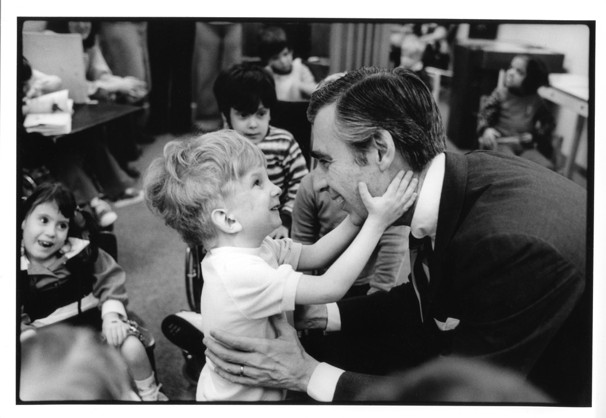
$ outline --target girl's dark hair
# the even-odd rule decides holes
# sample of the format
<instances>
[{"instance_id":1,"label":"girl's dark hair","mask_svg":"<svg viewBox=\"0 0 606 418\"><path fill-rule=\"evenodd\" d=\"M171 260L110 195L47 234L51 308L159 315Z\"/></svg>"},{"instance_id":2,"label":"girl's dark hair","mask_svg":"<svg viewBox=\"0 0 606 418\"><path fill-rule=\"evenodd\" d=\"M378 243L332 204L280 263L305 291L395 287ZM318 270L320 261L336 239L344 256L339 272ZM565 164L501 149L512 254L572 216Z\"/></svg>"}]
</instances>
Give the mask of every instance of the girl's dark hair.
<instances>
[{"instance_id":1,"label":"girl's dark hair","mask_svg":"<svg viewBox=\"0 0 606 418\"><path fill-rule=\"evenodd\" d=\"M69 29L69 22L73 20L56 19L58 20L52 19L47 22L46 29L58 33L71 33ZM95 46L96 38L99 28L98 22L94 21L91 21L91 29L89 34L87 38L83 39L83 46L85 50Z\"/></svg>"},{"instance_id":2,"label":"girl's dark hair","mask_svg":"<svg viewBox=\"0 0 606 418\"><path fill-rule=\"evenodd\" d=\"M52 202L56 203L61 214L69 219L70 233L74 230L76 219L76 209L77 207L73 193L65 186L58 182L43 183L36 187L32 193L25 201L22 207L22 221L39 205L45 203Z\"/></svg>"},{"instance_id":3,"label":"girl's dark hair","mask_svg":"<svg viewBox=\"0 0 606 418\"><path fill-rule=\"evenodd\" d=\"M213 90L216 99L220 110L227 120L230 121L230 108L234 108L239 112L246 114L252 114L256 112L260 104L271 110L275 106L277 99L274 80L272 76L263 68L257 64L249 63L242 63L234 65L228 69L221 72L214 83Z\"/></svg>"},{"instance_id":4,"label":"girl's dark hair","mask_svg":"<svg viewBox=\"0 0 606 418\"><path fill-rule=\"evenodd\" d=\"M549 85L548 76L548 71L543 61L530 55L519 55L518 57L525 59L527 64L526 72L526 76L522 84L523 90L528 93L535 93L539 87Z\"/></svg>"},{"instance_id":5,"label":"girl's dark hair","mask_svg":"<svg viewBox=\"0 0 606 418\"><path fill-rule=\"evenodd\" d=\"M286 48L290 48L286 33L281 27L271 26L261 29L258 35L259 46L258 49L259 56L263 64L266 65L271 57L278 54Z\"/></svg>"}]
</instances>

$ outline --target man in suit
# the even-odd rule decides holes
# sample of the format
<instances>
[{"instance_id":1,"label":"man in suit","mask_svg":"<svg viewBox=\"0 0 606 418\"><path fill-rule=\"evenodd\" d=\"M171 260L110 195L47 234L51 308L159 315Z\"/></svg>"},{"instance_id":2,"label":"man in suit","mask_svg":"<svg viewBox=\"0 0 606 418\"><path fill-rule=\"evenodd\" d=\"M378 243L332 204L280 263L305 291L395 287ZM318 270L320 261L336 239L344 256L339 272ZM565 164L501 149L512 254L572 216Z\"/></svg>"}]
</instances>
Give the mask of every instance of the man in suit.
<instances>
[{"instance_id":1,"label":"man in suit","mask_svg":"<svg viewBox=\"0 0 606 418\"><path fill-rule=\"evenodd\" d=\"M383 375L418 365L441 355L479 358L527 377L560 403L577 405L589 403L591 311L586 284L586 191L564 177L518 158L480 151L463 155L445 152L445 138L439 111L429 91L415 75L403 69L384 70L362 67L322 86L313 94L307 114L313 123L313 151L331 197L342 203L346 211L362 220L367 214L356 189L358 182L366 182L372 195L381 194L399 170L413 170L420 176L417 203L398 222L411 226L411 280L389 291L301 310L297 324L299 328L319 328L334 332L325 337L327 343L312 353L306 352L296 338L296 333L287 323L276 321L277 340L242 338L220 329L205 338L207 354L225 378L239 383L278 387L306 392L314 399L324 401L356 400L364 389L380 380ZM422 239L422 246L412 245Z\"/></svg>"}]
</instances>

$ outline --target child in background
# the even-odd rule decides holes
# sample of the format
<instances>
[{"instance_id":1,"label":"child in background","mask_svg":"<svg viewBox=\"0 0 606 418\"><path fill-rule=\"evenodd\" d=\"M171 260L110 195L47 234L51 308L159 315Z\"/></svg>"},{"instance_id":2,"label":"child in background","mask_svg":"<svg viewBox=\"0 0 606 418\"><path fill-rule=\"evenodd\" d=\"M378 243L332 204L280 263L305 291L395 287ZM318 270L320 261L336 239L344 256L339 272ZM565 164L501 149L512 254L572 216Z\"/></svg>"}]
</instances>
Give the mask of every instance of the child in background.
<instances>
[{"instance_id":1,"label":"child in background","mask_svg":"<svg viewBox=\"0 0 606 418\"><path fill-rule=\"evenodd\" d=\"M125 285L125 272L110 255L84 238L88 232L82 214L77 211L73 193L60 183L44 183L36 188L24 203L23 210L21 252L21 273L17 282L22 311L20 340L24 341L35 334L37 328L62 321L80 325L91 325L100 330L107 343L119 349L129 367L140 397L145 401L167 400L166 395L162 394L146 352L146 345L152 345L153 338L135 322L128 318L126 307L128 301Z\"/></svg>"},{"instance_id":2,"label":"child in background","mask_svg":"<svg viewBox=\"0 0 606 418\"><path fill-rule=\"evenodd\" d=\"M285 101L299 101L308 99L317 86L315 79L309 68L298 58L293 59L293 51L288 41L285 31L279 27L268 27L261 30L259 34L259 53L262 63L274 78L276 91L278 100Z\"/></svg>"},{"instance_id":3,"label":"child in background","mask_svg":"<svg viewBox=\"0 0 606 418\"><path fill-rule=\"evenodd\" d=\"M478 132L480 149L488 149L519 156L530 159L546 167L553 167L550 160L553 153L551 137L555 125L553 116L546 103L537 93L538 88L548 84L548 74L543 65L539 60L528 55L518 55L513 58L510 66L505 75L503 87L497 87L480 109L478 117Z\"/></svg>"},{"instance_id":4,"label":"child in background","mask_svg":"<svg viewBox=\"0 0 606 418\"><path fill-rule=\"evenodd\" d=\"M140 401L131 386L131 380L124 359L114 350L102 342L96 333L86 328L59 324L40 329L35 335L21 343L21 358L19 388L19 398L23 401Z\"/></svg>"},{"instance_id":5,"label":"child in background","mask_svg":"<svg viewBox=\"0 0 606 418\"><path fill-rule=\"evenodd\" d=\"M221 72L214 84L214 93L226 126L237 131L261 149L267 160L267 169L270 180L281 189L280 202L280 216L283 223L271 234L272 238L283 238L289 236L294 202L300 181L308 172L305 159L297 142L290 132L270 125L271 110L277 102L275 86L272 77L262 68L252 64L242 63Z\"/></svg>"},{"instance_id":6,"label":"child in background","mask_svg":"<svg viewBox=\"0 0 606 418\"><path fill-rule=\"evenodd\" d=\"M371 197L363 183L358 187L369 216L360 230L361 219L349 216L329 234L313 245L304 246L289 239L273 240L267 236L281 223L278 212L280 189L269 181L264 154L234 130L222 130L185 141L173 141L164 148L164 158L156 159L150 167L145 182L146 197L149 208L162 217L166 224L178 231L189 246L203 245L209 252L201 263L205 282L201 297L202 331L207 336L212 329L226 329L242 335L269 338L276 337L269 316L295 310L295 304L321 304L341 299L361 271L386 227L400 217L414 203L417 180L412 178L412 172L398 174L382 197ZM213 363L208 357L199 379L196 399L200 401L276 401L284 399L284 391L234 384L224 379L215 372ZM312 270L334 262L323 276L305 275L294 270ZM244 365L239 372L245 376Z\"/></svg>"},{"instance_id":7,"label":"child in background","mask_svg":"<svg viewBox=\"0 0 606 418\"><path fill-rule=\"evenodd\" d=\"M314 170L304 177L296 197L293 212L291 238L296 242L304 244L313 244L340 224L347 215L339 203L331 199L320 173ZM410 228L403 225L392 225L386 229L367 264L345 297L357 296L374 293L378 291L389 291L392 287L405 281L410 271L409 258L401 255L407 252L407 245Z\"/></svg>"},{"instance_id":8,"label":"child in background","mask_svg":"<svg viewBox=\"0 0 606 418\"><path fill-rule=\"evenodd\" d=\"M425 48L425 43L416 35L412 33L408 33L403 36L401 47L400 66L413 71L431 90L431 81L422 59Z\"/></svg>"}]
</instances>

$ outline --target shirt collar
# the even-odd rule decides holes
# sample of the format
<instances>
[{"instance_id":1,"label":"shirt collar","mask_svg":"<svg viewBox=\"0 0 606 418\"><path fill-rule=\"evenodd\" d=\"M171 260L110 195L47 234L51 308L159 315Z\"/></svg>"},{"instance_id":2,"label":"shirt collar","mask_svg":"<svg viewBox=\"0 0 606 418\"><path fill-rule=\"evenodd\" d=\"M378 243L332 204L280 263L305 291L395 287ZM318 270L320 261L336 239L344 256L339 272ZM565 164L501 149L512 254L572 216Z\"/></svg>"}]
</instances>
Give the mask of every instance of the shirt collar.
<instances>
[{"instance_id":1,"label":"shirt collar","mask_svg":"<svg viewBox=\"0 0 606 418\"><path fill-rule=\"evenodd\" d=\"M437 227L440 202L445 171L445 153L440 153L430 161L423 183L419 192L415 209L411 223L411 232L413 236L417 238L430 237L434 246Z\"/></svg>"},{"instance_id":2,"label":"shirt collar","mask_svg":"<svg viewBox=\"0 0 606 418\"><path fill-rule=\"evenodd\" d=\"M61 258L66 261L71 258L77 255L89 245L90 241L74 237L68 237L68 241L70 245L70 250L65 253ZM20 264L21 270L26 270L30 267L30 262L25 253L24 249L22 244L21 251Z\"/></svg>"}]
</instances>

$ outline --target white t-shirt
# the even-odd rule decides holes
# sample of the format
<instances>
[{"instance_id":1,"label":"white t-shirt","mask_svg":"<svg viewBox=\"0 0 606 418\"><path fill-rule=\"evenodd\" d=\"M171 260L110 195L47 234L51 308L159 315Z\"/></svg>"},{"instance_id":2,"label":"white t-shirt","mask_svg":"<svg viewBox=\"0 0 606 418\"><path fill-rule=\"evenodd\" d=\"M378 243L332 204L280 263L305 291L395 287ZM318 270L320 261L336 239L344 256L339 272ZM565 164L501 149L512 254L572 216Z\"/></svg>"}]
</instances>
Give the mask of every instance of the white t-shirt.
<instances>
[{"instance_id":1,"label":"white t-shirt","mask_svg":"<svg viewBox=\"0 0 606 418\"><path fill-rule=\"evenodd\" d=\"M201 263L204 283L201 299L202 331L207 337L212 329L222 329L238 335L265 338L276 338L275 333L268 320L269 316L294 310L296 289L302 273L294 271L299 261L302 245L294 242L290 239L274 240L267 237L259 248L222 247L210 250ZM285 391L238 385L224 379L214 372L214 365L208 358L199 378L196 397L198 401L268 401L283 400Z\"/></svg>"},{"instance_id":2,"label":"white t-shirt","mask_svg":"<svg viewBox=\"0 0 606 418\"><path fill-rule=\"evenodd\" d=\"M303 64L300 58L296 58L293 60L292 71L288 74L278 74L271 71L275 82L277 98L282 101L300 101L305 99L302 92L303 86L315 85L315 81L313 75L307 66Z\"/></svg>"}]
</instances>

